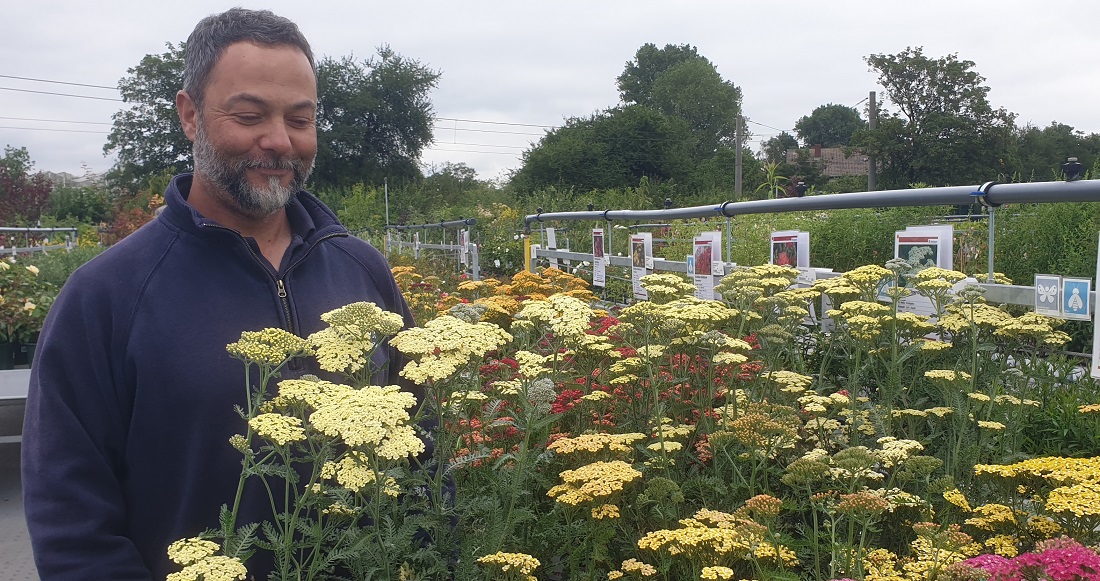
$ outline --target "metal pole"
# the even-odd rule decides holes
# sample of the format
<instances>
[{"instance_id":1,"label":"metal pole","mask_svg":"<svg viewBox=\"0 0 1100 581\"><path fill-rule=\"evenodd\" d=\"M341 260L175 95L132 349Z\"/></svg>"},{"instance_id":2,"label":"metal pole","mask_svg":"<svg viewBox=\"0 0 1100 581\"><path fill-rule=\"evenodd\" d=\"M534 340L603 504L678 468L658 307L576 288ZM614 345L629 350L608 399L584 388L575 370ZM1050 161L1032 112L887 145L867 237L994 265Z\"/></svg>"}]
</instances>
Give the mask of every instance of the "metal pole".
<instances>
[{"instance_id":1,"label":"metal pole","mask_svg":"<svg viewBox=\"0 0 1100 581\"><path fill-rule=\"evenodd\" d=\"M742 196L743 141L743 117L739 113L736 119L736 140L735 163L735 199L740 200Z\"/></svg>"},{"instance_id":2,"label":"metal pole","mask_svg":"<svg viewBox=\"0 0 1100 581\"><path fill-rule=\"evenodd\" d=\"M994 263L995 219L995 209L991 206L988 210L988 251L987 255L988 264L987 283L994 283Z\"/></svg>"},{"instance_id":3,"label":"metal pole","mask_svg":"<svg viewBox=\"0 0 1100 581\"><path fill-rule=\"evenodd\" d=\"M732 236L731 217L726 217L726 253L724 258L724 262L732 262L731 256L732 252Z\"/></svg>"},{"instance_id":4,"label":"metal pole","mask_svg":"<svg viewBox=\"0 0 1100 581\"><path fill-rule=\"evenodd\" d=\"M877 125L877 112L876 91L871 91L869 97L868 129L872 131L876 129ZM877 187L877 171L876 160L874 156L868 155L868 191L875 191Z\"/></svg>"}]
</instances>

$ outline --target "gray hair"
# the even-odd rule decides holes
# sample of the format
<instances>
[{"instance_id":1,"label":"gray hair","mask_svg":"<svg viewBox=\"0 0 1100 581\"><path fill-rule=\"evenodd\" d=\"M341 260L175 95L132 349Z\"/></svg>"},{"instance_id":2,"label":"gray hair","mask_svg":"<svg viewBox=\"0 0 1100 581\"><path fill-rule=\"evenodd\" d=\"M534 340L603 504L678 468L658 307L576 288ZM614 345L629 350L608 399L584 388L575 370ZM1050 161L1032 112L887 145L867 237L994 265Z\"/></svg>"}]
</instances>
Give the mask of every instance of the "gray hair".
<instances>
[{"instance_id":1,"label":"gray hair","mask_svg":"<svg viewBox=\"0 0 1100 581\"><path fill-rule=\"evenodd\" d=\"M287 45L302 50L316 76L316 65L310 45L295 23L268 10L252 10L236 7L224 12L208 16L199 22L185 43L183 88L197 105L201 105L206 84L213 68L229 46L242 41L268 46Z\"/></svg>"}]
</instances>

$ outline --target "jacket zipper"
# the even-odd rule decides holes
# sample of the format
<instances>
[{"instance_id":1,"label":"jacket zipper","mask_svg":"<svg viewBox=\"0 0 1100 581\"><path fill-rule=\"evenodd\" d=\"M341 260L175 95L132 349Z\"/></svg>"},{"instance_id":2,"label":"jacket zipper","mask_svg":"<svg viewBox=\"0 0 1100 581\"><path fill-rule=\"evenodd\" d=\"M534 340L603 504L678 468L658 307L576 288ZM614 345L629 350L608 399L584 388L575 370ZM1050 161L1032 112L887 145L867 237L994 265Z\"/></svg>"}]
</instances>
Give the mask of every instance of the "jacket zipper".
<instances>
[{"instance_id":1,"label":"jacket zipper","mask_svg":"<svg viewBox=\"0 0 1100 581\"><path fill-rule=\"evenodd\" d=\"M293 334L298 335L292 320L289 297L284 281L286 277L295 266L300 263L321 243L329 239L348 236L348 233L334 233L326 235L316 240L297 261L289 265L282 277L272 275L262 260L239 232L231 228L215 224L202 223L202 227L214 228L227 231L232 233L242 240L251 255L276 284L277 288L277 294L281 302L285 319L285 329Z\"/></svg>"}]
</instances>

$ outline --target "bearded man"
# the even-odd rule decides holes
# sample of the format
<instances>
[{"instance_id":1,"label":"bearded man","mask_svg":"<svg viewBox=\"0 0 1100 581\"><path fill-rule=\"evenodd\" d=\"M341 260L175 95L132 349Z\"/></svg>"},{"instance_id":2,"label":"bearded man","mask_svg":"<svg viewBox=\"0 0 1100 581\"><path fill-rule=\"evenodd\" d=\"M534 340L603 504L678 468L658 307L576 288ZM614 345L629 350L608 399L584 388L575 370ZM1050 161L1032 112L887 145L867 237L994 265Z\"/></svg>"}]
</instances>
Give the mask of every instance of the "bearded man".
<instances>
[{"instance_id":1,"label":"bearded man","mask_svg":"<svg viewBox=\"0 0 1100 581\"><path fill-rule=\"evenodd\" d=\"M242 456L227 442L244 427L233 406L245 404L244 368L225 351L243 332L277 326L304 337L321 329L320 314L353 302L370 301L413 322L384 258L372 246L351 236L329 209L302 188L312 169L317 149L317 89L315 63L309 44L294 23L269 12L237 9L202 19L186 42L183 87L175 100L183 129L194 144L194 173L175 176L165 193L166 211L77 271L63 288L48 317L38 345L27 403L22 453L24 504L37 566L42 581L87 579L140 580L162 579L177 568L167 560L166 547L175 540L192 537L217 524L218 506L234 503ZM245 491L238 523L270 520L271 508L254 478ZM307 361L295 361L288 375L320 372ZM396 361L382 380L397 384ZM396 360L393 350L380 350L381 357Z\"/></svg>"}]
</instances>

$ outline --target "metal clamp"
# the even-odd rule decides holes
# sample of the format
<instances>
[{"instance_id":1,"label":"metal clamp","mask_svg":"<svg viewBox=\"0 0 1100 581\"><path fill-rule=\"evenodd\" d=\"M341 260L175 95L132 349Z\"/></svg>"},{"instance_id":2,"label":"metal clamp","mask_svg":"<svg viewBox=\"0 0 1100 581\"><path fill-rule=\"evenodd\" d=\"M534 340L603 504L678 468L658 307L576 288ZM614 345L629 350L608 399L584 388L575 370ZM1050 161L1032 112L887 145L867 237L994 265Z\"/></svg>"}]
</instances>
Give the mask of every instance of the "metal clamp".
<instances>
[{"instance_id":1,"label":"metal clamp","mask_svg":"<svg viewBox=\"0 0 1100 581\"><path fill-rule=\"evenodd\" d=\"M1002 205L989 201L988 196L989 190L998 182L992 181L987 181L979 189L970 193L970 196L975 197L980 205L988 209L993 209Z\"/></svg>"}]
</instances>

